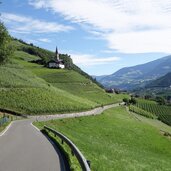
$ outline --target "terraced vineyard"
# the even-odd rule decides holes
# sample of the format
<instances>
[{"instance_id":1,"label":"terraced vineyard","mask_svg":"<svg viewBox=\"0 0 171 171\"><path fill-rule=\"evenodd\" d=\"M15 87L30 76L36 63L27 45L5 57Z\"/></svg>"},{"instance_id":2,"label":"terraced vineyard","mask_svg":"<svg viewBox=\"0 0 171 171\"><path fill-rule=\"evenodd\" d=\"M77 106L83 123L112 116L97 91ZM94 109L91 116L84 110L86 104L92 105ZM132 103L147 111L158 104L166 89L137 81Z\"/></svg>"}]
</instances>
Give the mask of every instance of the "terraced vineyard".
<instances>
[{"instance_id":1,"label":"terraced vineyard","mask_svg":"<svg viewBox=\"0 0 171 171\"><path fill-rule=\"evenodd\" d=\"M149 118L156 118L157 116L156 115L145 110L136 106L132 105L130 105L129 108L129 110L133 112L141 115Z\"/></svg>"},{"instance_id":2,"label":"terraced vineyard","mask_svg":"<svg viewBox=\"0 0 171 171\"><path fill-rule=\"evenodd\" d=\"M121 102L125 95L120 94L120 95L109 94L105 92L102 88L95 84L88 78L78 72L74 70L69 69L60 70L50 69L46 68L41 65L29 61L40 59L36 56L32 55L22 51L15 51L15 52L10 62L4 65L0 66L0 109L6 109L20 113L29 115L44 114L51 114L90 110L91 109L96 107L114 103Z\"/></svg>"},{"instance_id":3,"label":"terraced vineyard","mask_svg":"<svg viewBox=\"0 0 171 171\"><path fill-rule=\"evenodd\" d=\"M159 105L153 101L142 100L138 100L136 106L137 107L146 111L152 114L155 114L158 118L158 119L167 124L171 125L171 107L162 105Z\"/></svg>"}]
</instances>

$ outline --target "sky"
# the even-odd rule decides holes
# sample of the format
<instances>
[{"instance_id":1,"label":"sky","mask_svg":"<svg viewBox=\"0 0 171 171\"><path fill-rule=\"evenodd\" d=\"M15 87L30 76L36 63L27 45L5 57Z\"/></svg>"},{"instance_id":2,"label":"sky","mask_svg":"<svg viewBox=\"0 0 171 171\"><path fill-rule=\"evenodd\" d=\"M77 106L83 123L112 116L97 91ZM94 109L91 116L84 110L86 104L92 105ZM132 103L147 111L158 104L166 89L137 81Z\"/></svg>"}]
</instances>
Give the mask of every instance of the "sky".
<instances>
[{"instance_id":1,"label":"sky","mask_svg":"<svg viewBox=\"0 0 171 171\"><path fill-rule=\"evenodd\" d=\"M0 18L8 29L9 32L12 36L40 47L54 51L57 46L60 53L69 54L76 65L77 65L86 72L91 75L106 75L111 74L124 67L132 66L148 62L171 54L171 0L21 0L1 0L0 11L1 15Z\"/></svg>"}]
</instances>

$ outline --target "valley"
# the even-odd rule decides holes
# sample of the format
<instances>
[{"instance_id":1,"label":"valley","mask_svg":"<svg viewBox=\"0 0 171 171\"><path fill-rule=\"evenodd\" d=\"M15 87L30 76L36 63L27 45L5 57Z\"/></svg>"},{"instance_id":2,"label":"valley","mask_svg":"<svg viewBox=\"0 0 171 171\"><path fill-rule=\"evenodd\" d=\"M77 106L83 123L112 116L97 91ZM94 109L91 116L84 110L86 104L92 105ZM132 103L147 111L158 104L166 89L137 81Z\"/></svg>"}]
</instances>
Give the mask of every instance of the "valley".
<instances>
[{"instance_id":1,"label":"valley","mask_svg":"<svg viewBox=\"0 0 171 171\"><path fill-rule=\"evenodd\" d=\"M150 82L155 80L156 79L165 75L170 72L171 72L171 56L167 56L150 62L148 63L143 64L131 67L123 68L116 72L112 74L107 76L97 77L97 81L98 81L103 85L109 88L117 88L127 90L133 90L139 88L143 88L147 85L149 84L150 87Z\"/></svg>"}]
</instances>

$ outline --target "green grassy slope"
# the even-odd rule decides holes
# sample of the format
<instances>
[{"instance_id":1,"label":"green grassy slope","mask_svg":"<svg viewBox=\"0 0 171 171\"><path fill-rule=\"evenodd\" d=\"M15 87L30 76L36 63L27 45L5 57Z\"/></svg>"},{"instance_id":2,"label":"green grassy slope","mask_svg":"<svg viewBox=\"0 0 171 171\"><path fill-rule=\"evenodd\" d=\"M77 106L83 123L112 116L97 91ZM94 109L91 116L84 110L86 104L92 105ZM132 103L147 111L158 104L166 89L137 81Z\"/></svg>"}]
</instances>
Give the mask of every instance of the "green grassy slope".
<instances>
[{"instance_id":1,"label":"green grassy slope","mask_svg":"<svg viewBox=\"0 0 171 171\"><path fill-rule=\"evenodd\" d=\"M70 119L57 120L45 122L37 123L38 126L41 127L45 124L63 133L69 137L78 147L82 151L86 158L91 161L91 166L93 171L111 171L115 170L119 171L128 170L130 171L135 170L140 171L144 170L149 171L154 170L158 171L162 171L171 170L171 143L169 139L160 134L160 124L148 123L150 119L147 121L140 120L136 118L129 113L122 106L117 108L108 110L104 112L104 114L97 116L86 117Z\"/></svg>"},{"instance_id":2,"label":"green grassy slope","mask_svg":"<svg viewBox=\"0 0 171 171\"><path fill-rule=\"evenodd\" d=\"M6 66L0 67L0 108L3 108L25 113L28 114L45 113L66 112L84 110L94 107L95 104L87 100L83 99L61 90L53 87L46 82L24 68L16 67L18 65L12 64Z\"/></svg>"},{"instance_id":3,"label":"green grassy slope","mask_svg":"<svg viewBox=\"0 0 171 171\"><path fill-rule=\"evenodd\" d=\"M126 96L124 95L118 95L108 94L103 90L95 84L90 80L86 78L78 73L72 70L57 70L41 68L32 68L32 71L39 77L43 79L55 87L61 89L70 93L74 95L78 96L96 103L98 105L103 105L116 102L120 102L123 96Z\"/></svg>"},{"instance_id":4,"label":"green grassy slope","mask_svg":"<svg viewBox=\"0 0 171 171\"><path fill-rule=\"evenodd\" d=\"M87 110L103 104L111 103L116 102L122 99L122 95L117 97L106 94L103 90L86 78L75 71L71 70L63 70L49 69L44 67L44 66L29 62L40 58L22 51L16 51L11 62L5 65L0 66L0 108L7 109L26 114L40 114L57 113L61 113Z\"/></svg>"}]
</instances>

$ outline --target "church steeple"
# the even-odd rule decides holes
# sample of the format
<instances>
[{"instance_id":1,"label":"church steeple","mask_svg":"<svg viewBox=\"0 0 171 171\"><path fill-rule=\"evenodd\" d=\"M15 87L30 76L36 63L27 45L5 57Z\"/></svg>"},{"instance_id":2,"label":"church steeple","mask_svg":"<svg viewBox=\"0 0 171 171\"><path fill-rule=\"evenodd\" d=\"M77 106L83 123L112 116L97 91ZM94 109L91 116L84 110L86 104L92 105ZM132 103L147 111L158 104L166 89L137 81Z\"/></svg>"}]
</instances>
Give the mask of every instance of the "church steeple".
<instances>
[{"instance_id":1,"label":"church steeple","mask_svg":"<svg viewBox=\"0 0 171 171\"><path fill-rule=\"evenodd\" d=\"M58 62L59 60L59 55L57 45L56 47L56 58Z\"/></svg>"}]
</instances>

